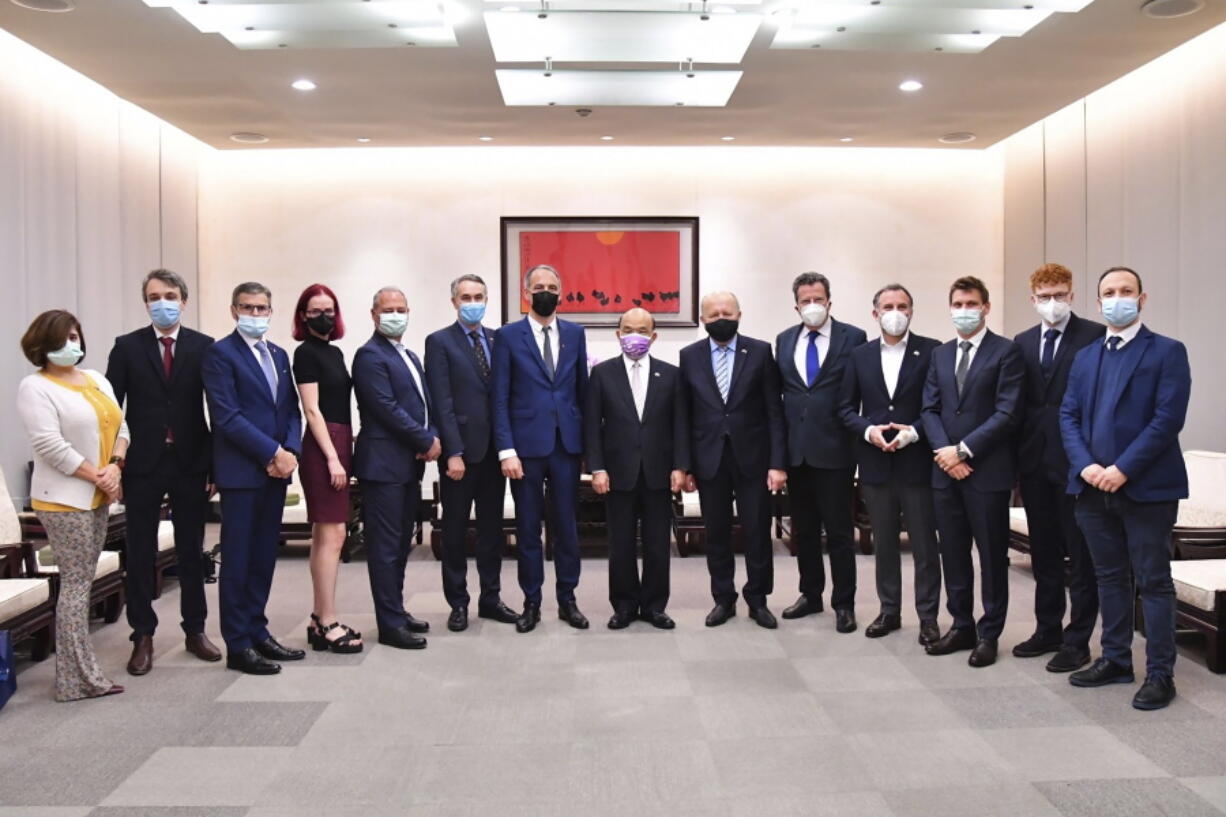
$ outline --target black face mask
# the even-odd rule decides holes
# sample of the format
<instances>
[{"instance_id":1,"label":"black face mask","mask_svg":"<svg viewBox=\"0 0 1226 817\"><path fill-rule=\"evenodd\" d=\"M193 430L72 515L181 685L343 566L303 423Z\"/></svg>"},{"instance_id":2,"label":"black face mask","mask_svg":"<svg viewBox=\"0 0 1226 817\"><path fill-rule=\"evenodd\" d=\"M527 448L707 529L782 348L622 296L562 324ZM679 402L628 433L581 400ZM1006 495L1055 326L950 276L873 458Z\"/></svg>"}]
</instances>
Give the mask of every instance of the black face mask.
<instances>
[{"instance_id":1,"label":"black face mask","mask_svg":"<svg viewBox=\"0 0 1226 817\"><path fill-rule=\"evenodd\" d=\"M705 324L706 330L711 338L719 343L727 343L736 335L739 327L739 321L736 320L723 318Z\"/></svg>"},{"instance_id":2,"label":"black face mask","mask_svg":"<svg viewBox=\"0 0 1226 817\"><path fill-rule=\"evenodd\" d=\"M560 296L556 293L545 290L532 292L532 311L543 317L548 317L554 313L558 305Z\"/></svg>"},{"instance_id":3,"label":"black face mask","mask_svg":"<svg viewBox=\"0 0 1226 817\"><path fill-rule=\"evenodd\" d=\"M334 317L326 314L321 314L316 316L307 318L307 326L314 332L325 337L329 337L334 329L336 324Z\"/></svg>"}]
</instances>

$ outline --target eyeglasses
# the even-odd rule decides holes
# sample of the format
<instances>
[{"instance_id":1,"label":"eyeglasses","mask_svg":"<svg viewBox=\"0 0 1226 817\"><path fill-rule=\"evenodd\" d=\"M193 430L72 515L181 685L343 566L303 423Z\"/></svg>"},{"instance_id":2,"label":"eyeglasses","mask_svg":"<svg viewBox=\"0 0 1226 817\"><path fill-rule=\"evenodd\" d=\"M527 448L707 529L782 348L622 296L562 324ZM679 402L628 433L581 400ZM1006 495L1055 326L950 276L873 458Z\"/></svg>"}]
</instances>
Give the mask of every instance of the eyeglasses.
<instances>
[{"instance_id":1,"label":"eyeglasses","mask_svg":"<svg viewBox=\"0 0 1226 817\"><path fill-rule=\"evenodd\" d=\"M334 309L313 309L307 310L304 313L307 318L315 318L324 315L331 317L335 317L336 313Z\"/></svg>"},{"instance_id":2,"label":"eyeglasses","mask_svg":"<svg viewBox=\"0 0 1226 817\"><path fill-rule=\"evenodd\" d=\"M235 305L236 310L241 313L256 316L266 315L271 313L271 306L262 304L239 303Z\"/></svg>"},{"instance_id":3,"label":"eyeglasses","mask_svg":"<svg viewBox=\"0 0 1226 817\"><path fill-rule=\"evenodd\" d=\"M1040 304L1045 304L1054 300L1055 302L1068 304L1071 298L1071 293L1058 293L1053 295L1036 295L1035 298L1036 302Z\"/></svg>"}]
</instances>

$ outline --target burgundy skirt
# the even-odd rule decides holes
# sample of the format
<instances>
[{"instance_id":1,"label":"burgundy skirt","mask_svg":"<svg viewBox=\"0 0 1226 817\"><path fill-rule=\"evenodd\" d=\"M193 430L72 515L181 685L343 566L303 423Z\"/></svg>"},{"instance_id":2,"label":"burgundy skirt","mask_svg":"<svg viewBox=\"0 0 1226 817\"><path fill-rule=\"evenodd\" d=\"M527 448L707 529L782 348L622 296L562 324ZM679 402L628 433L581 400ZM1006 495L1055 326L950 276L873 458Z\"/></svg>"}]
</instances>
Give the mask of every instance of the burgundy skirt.
<instances>
[{"instance_id":1,"label":"burgundy skirt","mask_svg":"<svg viewBox=\"0 0 1226 817\"><path fill-rule=\"evenodd\" d=\"M308 523L344 523L348 521L350 509L350 494L348 480L342 489L338 491L331 486L326 457L316 441L313 433L308 429L303 442L299 476L305 496ZM347 475L351 475L351 465L353 437L351 427L336 423L326 423L327 430L340 462Z\"/></svg>"}]
</instances>

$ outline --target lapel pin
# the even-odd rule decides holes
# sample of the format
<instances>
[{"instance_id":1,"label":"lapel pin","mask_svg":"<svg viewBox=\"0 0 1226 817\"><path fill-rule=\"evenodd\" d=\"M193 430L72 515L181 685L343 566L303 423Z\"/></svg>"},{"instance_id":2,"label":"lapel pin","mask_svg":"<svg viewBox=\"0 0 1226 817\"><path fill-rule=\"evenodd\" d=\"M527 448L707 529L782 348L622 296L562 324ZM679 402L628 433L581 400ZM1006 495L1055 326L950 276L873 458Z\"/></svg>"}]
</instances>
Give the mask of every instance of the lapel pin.
<instances>
[{"instance_id":1,"label":"lapel pin","mask_svg":"<svg viewBox=\"0 0 1226 817\"><path fill-rule=\"evenodd\" d=\"M654 375L655 377L659 377L662 375L658 372L655 372Z\"/></svg>"},{"instance_id":2,"label":"lapel pin","mask_svg":"<svg viewBox=\"0 0 1226 817\"><path fill-rule=\"evenodd\" d=\"M912 356L919 356L920 354L919 350L913 350L912 354L914 355Z\"/></svg>"},{"instance_id":3,"label":"lapel pin","mask_svg":"<svg viewBox=\"0 0 1226 817\"><path fill-rule=\"evenodd\" d=\"M740 350L741 355L742 354L747 354L748 349L742 348Z\"/></svg>"}]
</instances>

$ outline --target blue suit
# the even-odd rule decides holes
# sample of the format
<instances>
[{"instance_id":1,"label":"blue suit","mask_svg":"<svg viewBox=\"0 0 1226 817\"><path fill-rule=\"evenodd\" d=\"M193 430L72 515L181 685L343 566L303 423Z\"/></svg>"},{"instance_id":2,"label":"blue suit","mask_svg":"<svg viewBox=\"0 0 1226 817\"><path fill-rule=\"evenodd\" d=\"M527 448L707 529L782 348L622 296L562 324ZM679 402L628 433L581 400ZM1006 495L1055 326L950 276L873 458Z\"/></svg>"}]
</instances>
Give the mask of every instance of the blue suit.
<instances>
[{"instance_id":1,"label":"blue suit","mask_svg":"<svg viewBox=\"0 0 1226 817\"><path fill-rule=\"evenodd\" d=\"M1061 434L1070 463L1068 492L1077 495L1075 515L1088 544L1097 575L1101 610L1103 656L1117 665L1131 667L1132 575L1142 600L1146 633L1147 674L1171 677L1176 655L1174 638L1175 596L1170 573L1169 541L1179 500L1188 496L1187 476L1177 437L1184 424L1192 384L1185 345L1141 326L1134 338L1113 352L1104 342L1091 343L1079 352L1073 363L1060 413ZM1086 484L1080 475L1087 465L1115 466L1128 478L1119 492L1105 493Z\"/></svg>"},{"instance_id":2,"label":"blue suit","mask_svg":"<svg viewBox=\"0 0 1226 817\"><path fill-rule=\"evenodd\" d=\"M222 561L219 586L220 625L229 652L237 653L269 638L265 610L275 567L287 481L268 476L266 469L279 447L298 455L302 438L301 415L288 356L284 350L268 342L277 382L275 399L255 354L237 330L213 344L204 354L202 374L213 433L213 477L221 496L222 528Z\"/></svg>"},{"instance_id":3,"label":"blue suit","mask_svg":"<svg viewBox=\"0 0 1226 817\"><path fill-rule=\"evenodd\" d=\"M554 546L557 601L572 602L580 573L576 517L580 456L583 450L583 427L581 409L585 402L588 379L586 343L582 327L556 318L552 324L558 337L550 339L555 360L555 373L551 380L528 318L500 328L494 336L491 397L495 447L500 453L512 448L523 464L524 478L511 482L516 504L519 581L527 602L540 603L544 574L540 527L545 514L545 481L549 481L550 525Z\"/></svg>"},{"instance_id":4,"label":"blue suit","mask_svg":"<svg viewBox=\"0 0 1226 817\"><path fill-rule=\"evenodd\" d=\"M429 452L438 434L432 423L429 392L419 359L410 351L406 351L423 387L420 392L404 358L390 340L376 332L353 356L352 377L360 415L361 428L354 448L353 471L360 483L368 570L378 629L382 635L408 626L403 601L404 575L420 503L422 477L426 464L417 456Z\"/></svg>"}]
</instances>

